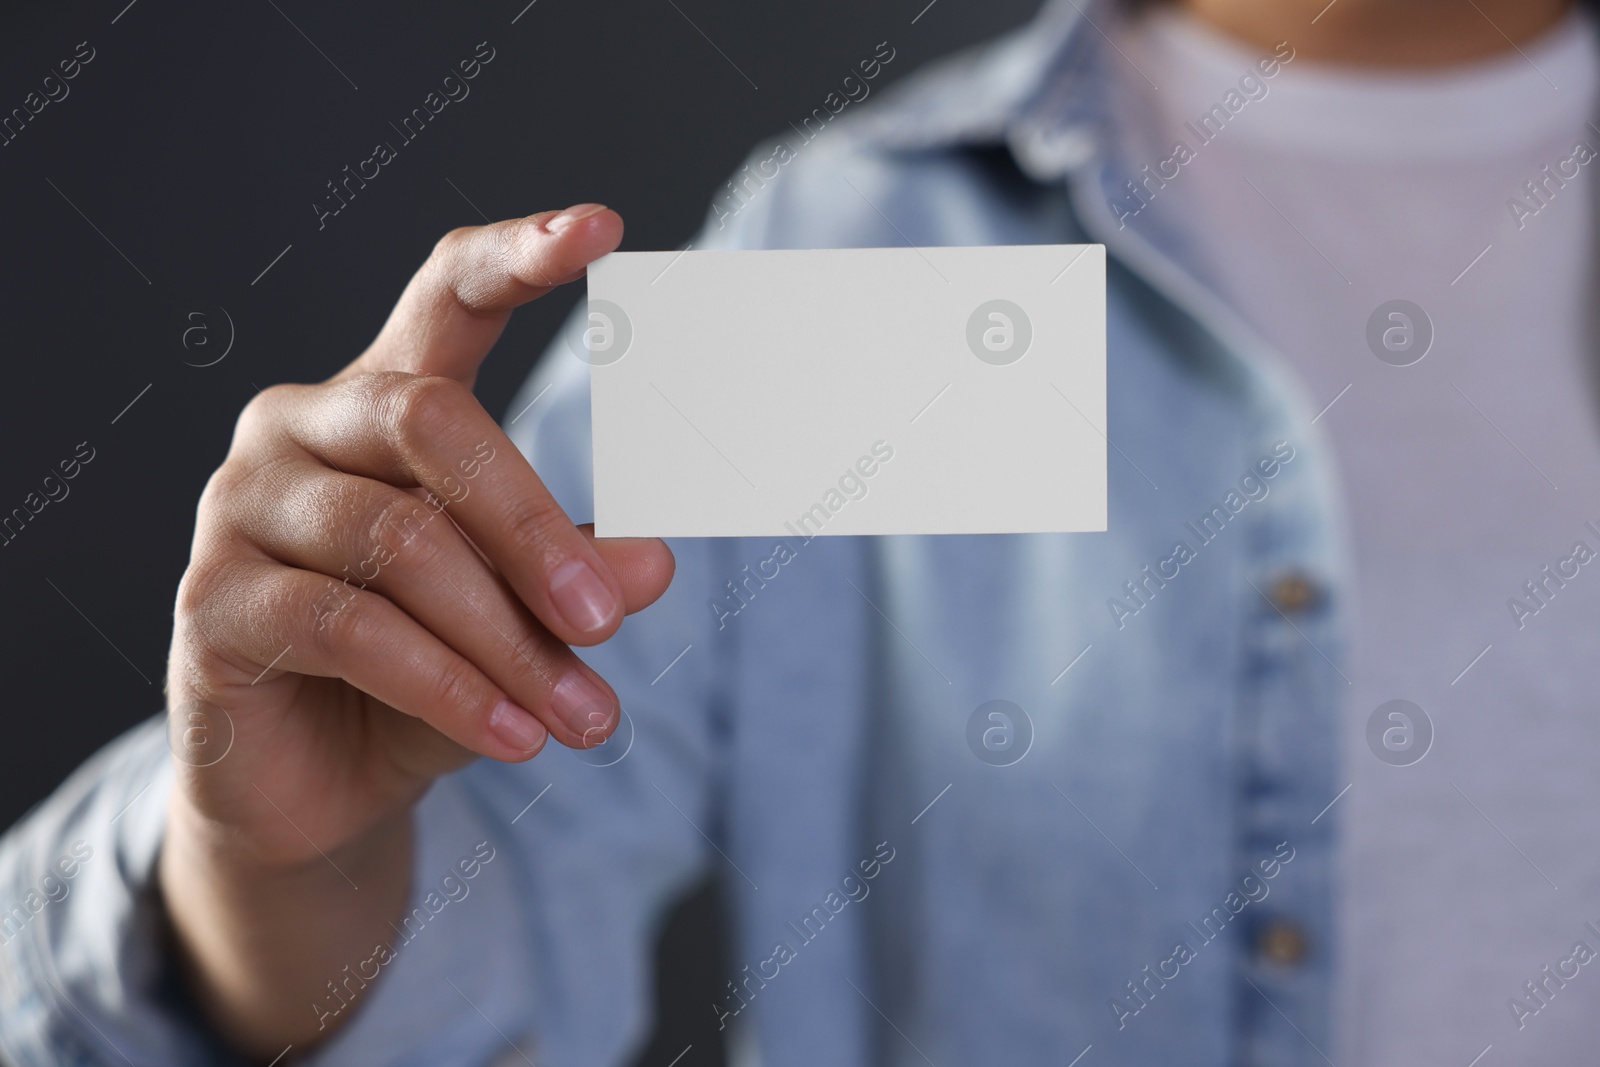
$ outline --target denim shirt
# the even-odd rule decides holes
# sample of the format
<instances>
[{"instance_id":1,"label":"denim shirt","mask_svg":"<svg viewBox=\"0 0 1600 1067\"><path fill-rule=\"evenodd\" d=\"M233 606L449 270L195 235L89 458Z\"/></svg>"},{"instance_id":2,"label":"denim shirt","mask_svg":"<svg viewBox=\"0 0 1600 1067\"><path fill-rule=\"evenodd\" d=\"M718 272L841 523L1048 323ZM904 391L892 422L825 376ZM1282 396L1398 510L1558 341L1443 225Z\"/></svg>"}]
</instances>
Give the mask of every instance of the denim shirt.
<instances>
[{"instance_id":1,"label":"denim shirt","mask_svg":"<svg viewBox=\"0 0 1600 1067\"><path fill-rule=\"evenodd\" d=\"M480 761L437 782L417 806L412 905L375 983L341 1029L301 1062L317 1064L621 1064L650 1030L652 938L675 893L714 871L729 903L733 957L726 994L704 1011L752 1036L765 1067L961 1064L1321 1064L1330 1050L1337 706L1344 568L1333 489L1310 408L1274 358L1196 278L1176 238L1119 224L1112 201L1128 188L1115 146L1130 121L1110 95L1112 53L1072 0L1059 0L1023 30L920 73L822 129L796 128L777 176L770 144L753 152L736 210L715 209L695 247L764 248L1101 242L1107 247L1109 530L1103 534L675 540L678 575L664 598L585 656L616 687L627 715L615 741L583 755L554 746L526 765ZM21 1065L226 1063L187 1006L164 951L152 873L172 771L160 720L114 741L0 843L0 1051ZM508 430L576 521L591 517L587 370L559 340L512 406ZM78 841L89 856L28 898Z\"/></svg>"}]
</instances>

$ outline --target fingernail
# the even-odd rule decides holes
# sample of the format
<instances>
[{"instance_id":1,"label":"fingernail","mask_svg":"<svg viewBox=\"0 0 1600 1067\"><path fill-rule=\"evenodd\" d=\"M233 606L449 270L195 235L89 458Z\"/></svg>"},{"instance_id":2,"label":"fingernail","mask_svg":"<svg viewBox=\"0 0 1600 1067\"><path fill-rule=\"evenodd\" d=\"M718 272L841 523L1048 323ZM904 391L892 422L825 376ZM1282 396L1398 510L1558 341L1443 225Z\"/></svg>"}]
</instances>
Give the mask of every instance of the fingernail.
<instances>
[{"instance_id":1,"label":"fingernail","mask_svg":"<svg viewBox=\"0 0 1600 1067\"><path fill-rule=\"evenodd\" d=\"M551 700L554 711L574 732L582 737L586 746L591 747L601 741L614 716L615 703L579 669L574 669L555 686Z\"/></svg>"},{"instance_id":2,"label":"fingernail","mask_svg":"<svg viewBox=\"0 0 1600 1067\"><path fill-rule=\"evenodd\" d=\"M609 622L616 610L616 602L610 591L590 565L580 560L573 560L556 569L551 576L549 592L555 607L569 625L579 632L588 633L601 629Z\"/></svg>"},{"instance_id":3,"label":"fingernail","mask_svg":"<svg viewBox=\"0 0 1600 1067\"><path fill-rule=\"evenodd\" d=\"M595 203L581 203L568 208L548 220L545 225L546 229L552 232L560 232L573 223L592 216L606 210L606 205Z\"/></svg>"},{"instance_id":4,"label":"fingernail","mask_svg":"<svg viewBox=\"0 0 1600 1067\"><path fill-rule=\"evenodd\" d=\"M498 739L511 748L523 752L531 751L541 745L547 734L545 729L530 712L503 698L493 709L489 718L489 728Z\"/></svg>"}]
</instances>

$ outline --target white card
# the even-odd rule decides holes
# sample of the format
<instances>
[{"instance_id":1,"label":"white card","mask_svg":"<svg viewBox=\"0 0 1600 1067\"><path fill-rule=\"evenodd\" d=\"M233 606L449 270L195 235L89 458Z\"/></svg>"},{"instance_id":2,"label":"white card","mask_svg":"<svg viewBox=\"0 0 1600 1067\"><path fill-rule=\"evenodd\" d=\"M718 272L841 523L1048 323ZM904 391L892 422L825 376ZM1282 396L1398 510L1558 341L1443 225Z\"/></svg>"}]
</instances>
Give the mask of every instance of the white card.
<instances>
[{"instance_id":1,"label":"white card","mask_svg":"<svg viewBox=\"0 0 1600 1067\"><path fill-rule=\"evenodd\" d=\"M568 344L591 368L596 533L600 536L783 536L1104 531L1107 511L1104 245L1029 246L613 253L589 266L587 330L570 329Z\"/></svg>"}]
</instances>

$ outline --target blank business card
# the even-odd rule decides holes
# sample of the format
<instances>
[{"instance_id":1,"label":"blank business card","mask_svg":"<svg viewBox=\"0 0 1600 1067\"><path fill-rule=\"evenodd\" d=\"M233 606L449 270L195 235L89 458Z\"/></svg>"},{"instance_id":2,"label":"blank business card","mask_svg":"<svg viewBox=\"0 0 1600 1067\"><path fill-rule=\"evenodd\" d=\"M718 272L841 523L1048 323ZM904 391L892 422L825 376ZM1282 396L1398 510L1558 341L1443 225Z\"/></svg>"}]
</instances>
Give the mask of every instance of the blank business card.
<instances>
[{"instance_id":1,"label":"blank business card","mask_svg":"<svg viewBox=\"0 0 1600 1067\"><path fill-rule=\"evenodd\" d=\"M611 253L589 267L587 319L568 332L569 349L591 366L596 533L600 536L785 536L1104 531L1107 511L1104 247L1098 244L993 247Z\"/></svg>"}]
</instances>

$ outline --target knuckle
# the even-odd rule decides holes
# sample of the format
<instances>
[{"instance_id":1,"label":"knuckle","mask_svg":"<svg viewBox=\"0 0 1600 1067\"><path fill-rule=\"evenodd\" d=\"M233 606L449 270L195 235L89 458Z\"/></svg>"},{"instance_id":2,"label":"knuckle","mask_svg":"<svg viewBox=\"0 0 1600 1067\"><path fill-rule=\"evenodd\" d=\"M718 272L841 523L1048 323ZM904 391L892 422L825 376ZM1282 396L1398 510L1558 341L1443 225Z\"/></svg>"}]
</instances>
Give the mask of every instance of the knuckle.
<instances>
[{"instance_id":1,"label":"knuckle","mask_svg":"<svg viewBox=\"0 0 1600 1067\"><path fill-rule=\"evenodd\" d=\"M570 524L564 513L551 498L536 498L521 503L509 512L504 523L505 534L509 549L519 557L541 559L551 555L564 527Z\"/></svg>"},{"instance_id":2,"label":"knuckle","mask_svg":"<svg viewBox=\"0 0 1600 1067\"><path fill-rule=\"evenodd\" d=\"M201 523L223 521L229 510L230 502L249 478L250 472L246 466L227 461L215 469L208 478L201 492L198 505L198 514Z\"/></svg>"},{"instance_id":3,"label":"knuckle","mask_svg":"<svg viewBox=\"0 0 1600 1067\"><path fill-rule=\"evenodd\" d=\"M254 570L237 558L220 557L196 561L180 580L174 615L172 653L169 659L169 677L182 677L187 670L194 684L215 674L221 665L238 664L241 651L258 631L282 629L272 606L276 601L270 586L253 580Z\"/></svg>"},{"instance_id":4,"label":"knuckle","mask_svg":"<svg viewBox=\"0 0 1600 1067\"><path fill-rule=\"evenodd\" d=\"M201 493L199 515L202 527L216 534L231 534L248 525L247 516L266 507L284 514L291 514L289 507L295 504L302 491L302 480L284 476L285 470L291 470L292 456L286 452L245 460L230 458L212 473Z\"/></svg>"},{"instance_id":5,"label":"knuckle","mask_svg":"<svg viewBox=\"0 0 1600 1067\"><path fill-rule=\"evenodd\" d=\"M432 705L448 713L472 715L481 711L485 719L489 710L487 696L477 671L466 660L453 656L442 667L434 677L429 697Z\"/></svg>"},{"instance_id":6,"label":"knuckle","mask_svg":"<svg viewBox=\"0 0 1600 1067\"><path fill-rule=\"evenodd\" d=\"M236 445L262 437L272 432L279 423L285 403L298 387L286 384L278 384L259 391L242 409L236 422L233 439Z\"/></svg>"},{"instance_id":7,"label":"knuckle","mask_svg":"<svg viewBox=\"0 0 1600 1067\"><path fill-rule=\"evenodd\" d=\"M338 663L348 649L374 646L381 640L382 618L377 606L377 598L330 579L326 591L311 606L310 638L317 651L328 660Z\"/></svg>"},{"instance_id":8,"label":"knuckle","mask_svg":"<svg viewBox=\"0 0 1600 1067\"><path fill-rule=\"evenodd\" d=\"M498 222L479 227L469 226L449 231L437 244L427 266L434 284L452 294L460 306L470 312L476 312L511 272L509 266L515 247L516 226Z\"/></svg>"},{"instance_id":9,"label":"knuckle","mask_svg":"<svg viewBox=\"0 0 1600 1067\"><path fill-rule=\"evenodd\" d=\"M548 695L558 674L559 653L537 632L521 628L508 639L505 656L504 681L518 692L532 692L538 694L543 702L548 703Z\"/></svg>"},{"instance_id":10,"label":"knuckle","mask_svg":"<svg viewBox=\"0 0 1600 1067\"><path fill-rule=\"evenodd\" d=\"M292 529L303 530L318 541L334 541L340 531L347 527L351 518L360 516L365 486L361 480L343 475L335 471L304 467L289 472L289 476L272 483L272 499L267 507L258 505L255 511L264 513L255 521L280 535ZM341 544L345 548L355 547Z\"/></svg>"},{"instance_id":11,"label":"knuckle","mask_svg":"<svg viewBox=\"0 0 1600 1067\"><path fill-rule=\"evenodd\" d=\"M196 556L185 570L179 582L175 603L175 615L188 620L200 620L204 615L208 606L226 582L229 569L224 561L207 556Z\"/></svg>"},{"instance_id":12,"label":"knuckle","mask_svg":"<svg viewBox=\"0 0 1600 1067\"><path fill-rule=\"evenodd\" d=\"M446 538L452 531L447 524L441 525L436 522L439 513L426 505L424 501L408 494L398 493L388 499L373 512L365 527L365 548L371 565L381 569L392 565L406 573L424 572L445 558L449 550Z\"/></svg>"},{"instance_id":13,"label":"knuckle","mask_svg":"<svg viewBox=\"0 0 1600 1067\"><path fill-rule=\"evenodd\" d=\"M479 227L461 226L446 232L436 243L429 258L429 262L436 265L453 263L471 242Z\"/></svg>"},{"instance_id":14,"label":"knuckle","mask_svg":"<svg viewBox=\"0 0 1600 1067\"><path fill-rule=\"evenodd\" d=\"M388 409L388 430L392 440L409 455L415 457L431 444L443 440L460 426L473 402L470 393L459 383L451 379L437 376L409 377L391 387Z\"/></svg>"}]
</instances>

